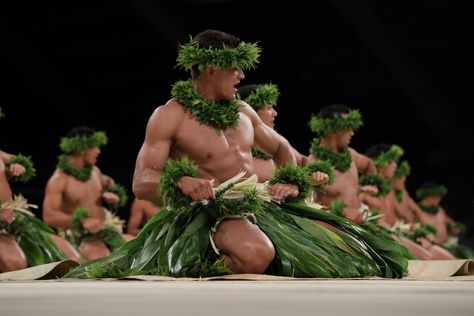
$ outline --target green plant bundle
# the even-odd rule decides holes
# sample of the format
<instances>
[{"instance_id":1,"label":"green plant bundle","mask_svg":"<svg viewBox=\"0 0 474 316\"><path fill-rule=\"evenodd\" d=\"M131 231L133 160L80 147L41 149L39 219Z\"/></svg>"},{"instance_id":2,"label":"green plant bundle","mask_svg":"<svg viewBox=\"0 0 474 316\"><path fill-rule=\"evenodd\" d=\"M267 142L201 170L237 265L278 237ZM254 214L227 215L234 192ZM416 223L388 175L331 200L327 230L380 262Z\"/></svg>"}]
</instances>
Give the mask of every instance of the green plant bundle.
<instances>
[{"instance_id":1,"label":"green plant bundle","mask_svg":"<svg viewBox=\"0 0 474 316\"><path fill-rule=\"evenodd\" d=\"M312 174L316 172L320 172L324 173L328 175L328 181L324 184L315 187L316 191L323 192L326 188L327 186L332 184L335 182L335 178L334 169L333 165L327 161L321 160L311 161L307 166L306 164L305 168L308 169L309 174Z\"/></svg>"},{"instance_id":2,"label":"green plant bundle","mask_svg":"<svg viewBox=\"0 0 474 316\"><path fill-rule=\"evenodd\" d=\"M25 156L21 154L19 154L15 156L5 165L8 167L13 164L19 164L25 167L25 172L21 175L16 177L11 175L12 174L8 174L8 180L14 182L20 182L25 183L29 181L34 177L36 176L36 170L34 166L30 156Z\"/></svg>"},{"instance_id":3,"label":"green plant bundle","mask_svg":"<svg viewBox=\"0 0 474 316\"><path fill-rule=\"evenodd\" d=\"M281 183L286 184L292 184L297 186L299 191L298 197L294 198L287 198L286 201L299 201L303 200L308 196L312 189L311 179L309 174L306 168L292 165L287 165L276 169L274 176L269 182L271 184Z\"/></svg>"},{"instance_id":4,"label":"green plant bundle","mask_svg":"<svg viewBox=\"0 0 474 316\"><path fill-rule=\"evenodd\" d=\"M344 201L340 199L337 199L332 202L331 203L329 208L330 208L331 213L341 217L344 217L344 208L348 207L347 206L347 205Z\"/></svg>"},{"instance_id":5,"label":"green plant bundle","mask_svg":"<svg viewBox=\"0 0 474 316\"><path fill-rule=\"evenodd\" d=\"M182 176L196 177L198 168L195 163L186 158L179 159L181 160L168 159L166 162L162 173L160 179L159 191L164 204L175 210L180 210L185 208L193 201L190 197L183 194L177 184Z\"/></svg>"},{"instance_id":6,"label":"green plant bundle","mask_svg":"<svg viewBox=\"0 0 474 316\"><path fill-rule=\"evenodd\" d=\"M119 184L116 184L112 186L107 188L106 188L105 192L110 192L115 194L119 197L119 201L116 203L109 204L110 207L114 209L125 206L128 200L128 196L125 187Z\"/></svg>"},{"instance_id":7,"label":"green plant bundle","mask_svg":"<svg viewBox=\"0 0 474 316\"><path fill-rule=\"evenodd\" d=\"M418 228L417 227L413 233L413 237L412 238L415 242L416 240L416 239L420 237L427 238L429 234L433 234L435 235L437 234L437 230L433 225L429 224L421 224Z\"/></svg>"},{"instance_id":8,"label":"green plant bundle","mask_svg":"<svg viewBox=\"0 0 474 316\"><path fill-rule=\"evenodd\" d=\"M389 181L380 175L376 174L363 174L359 179L359 184L360 186L369 185L377 186L378 192L375 196L377 197L381 197L385 196L390 193L391 189L391 185L390 185Z\"/></svg>"}]
</instances>

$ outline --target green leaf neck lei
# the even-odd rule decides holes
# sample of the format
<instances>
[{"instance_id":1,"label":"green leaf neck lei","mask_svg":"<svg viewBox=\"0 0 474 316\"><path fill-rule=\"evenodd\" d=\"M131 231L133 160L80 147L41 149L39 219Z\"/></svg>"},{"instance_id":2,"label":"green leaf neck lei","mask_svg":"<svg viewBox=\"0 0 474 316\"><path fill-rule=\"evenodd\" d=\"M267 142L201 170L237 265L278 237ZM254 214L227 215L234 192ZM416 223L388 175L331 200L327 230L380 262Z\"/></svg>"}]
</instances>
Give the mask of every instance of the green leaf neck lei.
<instances>
[{"instance_id":1,"label":"green leaf neck lei","mask_svg":"<svg viewBox=\"0 0 474 316\"><path fill-rule=\"evenodd\" d=\"M230 128L237 128L239 121L240 106L236 102L227 100L216 102L207 100L200 96L193 88L191 80L186 81L179 81L173 85L171 94L185 109L195 117L201 125L207 125L212 127L217 131Z\"/></svg>"},{"instance_id":2,"label":"green leaf neck lei","mask_svg":"<svg viewBox=\"0 0 474 316\"><path fill-rule=\"evenodd\" d=\"M259 159L268 161L269 160L273 158L270 156L254 148L252 148L252 156Z\"/></svg>"},{"instance_id":3,"label":"green leaf neck lei","mask_svg":"<svg viewBox=\"0 0 474 316\"><path fill-rule=\"evenodd\" d=\"M405 190L395 190L395 195L396 199L400 204L403 201L404 191Z\"/></svg>"},{"instance_id":4,"label":"green leaf neck lei","mask_svg":"<svg viewBox=\"0 0 474 316\"><path fill-rule=\"evenodd\" d=\"M76 178L76 179L84 182L89 180L91 178L92 174L93 167L92 165L88 165L83 168L79 168L75 167L70 163L69 158L67 155L64 154L59 156L57 168L69 175L71 175Z\"/></svg>"},{"instance_id":5,"label":"green leaf neck lei","mask_svg":"<svg viewBox=\"0 0 474 316\"><path fill-rule=\"evenodd\" d=\"M420 209L426 213L434 215L438 213L439 211L439 206L425 206L421 204L419 204Z\"/></svg>"},{"instance_id":6,"label":"green leaf neck lei","mask_svg":"<svg viewBox=\"0 0 474 316\"><path fill-rule=\"evenodd\" d=\"M311 152L313 156L319 160L323 160L327 161L333 165L336 169L343 173L349 170L352 162L352 156L348 148L346 147L342 149L338 152L333 151L324 147L320 146L319 140L313 140L311 147Z\"/></svg>"}]
</instances>

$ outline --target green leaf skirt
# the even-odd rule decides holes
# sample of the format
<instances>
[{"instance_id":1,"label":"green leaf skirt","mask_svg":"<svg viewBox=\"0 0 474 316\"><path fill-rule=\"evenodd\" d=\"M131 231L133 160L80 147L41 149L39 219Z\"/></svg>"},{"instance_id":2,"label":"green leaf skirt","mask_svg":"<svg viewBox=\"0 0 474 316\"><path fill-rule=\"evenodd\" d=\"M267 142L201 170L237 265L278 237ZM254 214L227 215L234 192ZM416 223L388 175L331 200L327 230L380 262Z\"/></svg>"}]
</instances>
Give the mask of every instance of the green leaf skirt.
<instances>
[{"instance_id":1,"label":"green leaf skirt","mask_svg":"<svg viewBox=\"0 0 474 316\"><path fill-rule=\"evenodd\" d=\"M51 228L37 218L17 213L14 221L10 224L2 223L2 229L8 234L14 237L16 241L25 254L29 267L63 260L67 258L63 252L59 249L49 235L50 233L54 233Z\"/></svg>"},{"instance_id":2,"label":"green leaf skirt","mask_svg":"<svg viewBox=\"0 0 474 316\"><path fill-rule=\"evenodd\" d=\"M367 230L346 220L341 217L300 204L276 204L272 202L265 202L251 210L257 218L257 224L273 243L276 253L275 257L265 274L296 277L341 278L376 276L399 278L406 274L408 262L408 250L395 241L388 237L374 235ZM187 208L178 212L165 209L158 213L143 227L138 236L115 250L110 256L82 264L71 271L64 277L83 278L121 277L147 274L180 277L204 277L233 273L212 250L209 239L209 232L218 216L226 215L216 210L216 204L193 203ZM332 225L336 229L327 229L314 220L322 221ZM225 211L230 212L229 202L226 202Z\"/></svg>"}]
</instances>

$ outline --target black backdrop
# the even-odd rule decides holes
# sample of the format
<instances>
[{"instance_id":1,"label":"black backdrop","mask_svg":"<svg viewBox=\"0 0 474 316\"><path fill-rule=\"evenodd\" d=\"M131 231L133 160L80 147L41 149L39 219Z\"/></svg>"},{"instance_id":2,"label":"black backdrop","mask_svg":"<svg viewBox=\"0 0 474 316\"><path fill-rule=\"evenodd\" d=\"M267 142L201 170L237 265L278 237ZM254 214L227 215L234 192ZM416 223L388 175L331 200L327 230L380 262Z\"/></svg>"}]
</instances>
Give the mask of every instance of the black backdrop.
<instances>
[{"instance_id":1,"label":"black backdrop","mask_svg":"<svg viewBox=\"0 0 474 316\"><path fill-rule=\"evenodd\" d=\"M469 1L377 1L359 0L293 1L280 4L268 1L181 1L124 0L107 2L97 1L68 2L55 5L47 2L2 4L0 26L1 43L0 54L1 75L0 104L7 117L0 121L0 148L8 152L32 155L38 170L38 177L28 185L14 185L15 192L22 192L34 203L41 205L45 183L55 168L59 138L73 126L88 125L107 132L110 142L103 149L97 165L131 191L131 182L136 155L142 143L147 119L154 109L168 100L172 83L189 75L174 66L178 43L187 41L188 37L210 27L232 33L249 42L258 41L263 50L260 66L256 70L248 71L242 84L272 82L278 85L282 94L278 107L277 129L301 152L307 153L312 136L307 125L310 115L326 104L343 103L361 110L365 124L353 139L353 147L362 152L372 144L380 142L396 143L403 147L412 166L412 174L408 180L408 188L412 193L423 180L439 181L450 189L444 204L454 218L474 226L472 170L473 145L472 141L474 112L471 105L473 87L471 58L474 54L474 38L472 22L473 4ZM127 219L128 207L119 213Z\"/></svg>"}]
</instances>

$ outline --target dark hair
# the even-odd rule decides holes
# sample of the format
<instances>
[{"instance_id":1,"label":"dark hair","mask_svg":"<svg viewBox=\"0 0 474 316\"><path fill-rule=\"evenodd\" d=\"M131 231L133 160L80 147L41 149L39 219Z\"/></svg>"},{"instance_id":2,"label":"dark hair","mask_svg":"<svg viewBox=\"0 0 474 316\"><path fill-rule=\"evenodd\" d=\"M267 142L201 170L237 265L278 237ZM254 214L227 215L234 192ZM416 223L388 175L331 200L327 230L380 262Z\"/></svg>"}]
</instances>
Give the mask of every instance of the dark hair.
<instances>
[{"instance_id":1,"label":"dark hair","mask_svg":"<svg viewBox=\"0 0 474 316\"><path fill-rule=\"evenodd\" d=\"M341 114L345 114L349 113L350 110L346 105L342 104L330 104L332 105L327 105L323 107L319 110L317 115L322 118L335 118L335 117L340 115Z\"/></svg>"},{"instance_id":2,"label":"dark hair","mask_svg":"<svg viewBox=\"0 0 474 316\"><path fill-rule=\"evenodd\" d=\"M222 31L211 29L209 29L194 35L193 40L199 48L212 48L216 49L223 48L236 48L240 42L239 38L231 34ZM200 74L198 66L194 66L191 71L192 79L196 79Z\"/></svg>"},{"instance_id":3,"label":"dark hair","mask_svg":"<svg viewBox=\"0 0 474 316\"><path fill-rule=\"evenodd\" d=\"M253 92L257 89L258 85L254 84L248 84L250 85L245 85L238 88L238 94L240 98L240 99L244 100Z\"/></svg>"},{"instance_id":4,"label":"dark hair","mask_svg":"<svg viewBox=\"0 0 474 316\"><path fill-rule=\"evenodd\" d=\"M373 145L368 148L365 153L367 156L373 159L377 157L385 152L389 151L391 149L391 145L390 145L386 143L379 143L374 145Z\"/></svg>"},{"instance_id":5,"label":"dark hair","mask_svg":"<svg viewBox=\"0 0 474 316\"><path fill-rule=\"evenodd\" d=\"M92 128L87 126L79 126L77 127L71 128L67 134L67 137L84 136L91 136L96 132L95 129Z\"/></svg>"}]
</instances>

